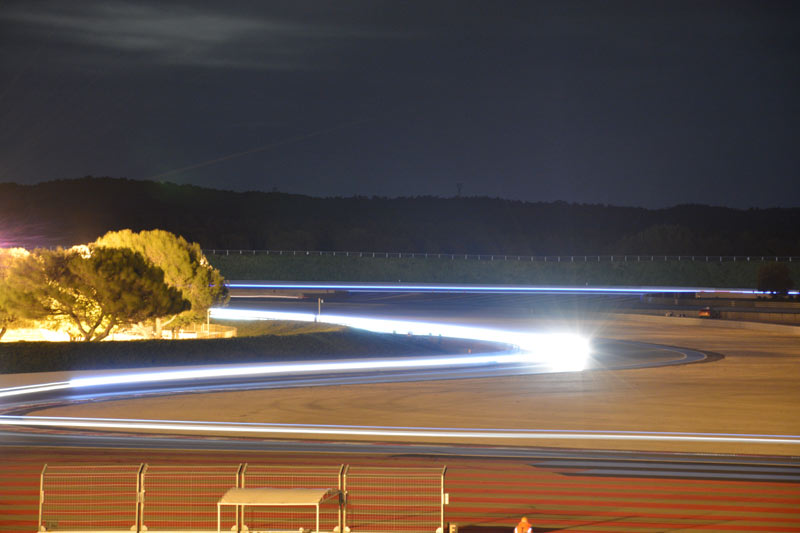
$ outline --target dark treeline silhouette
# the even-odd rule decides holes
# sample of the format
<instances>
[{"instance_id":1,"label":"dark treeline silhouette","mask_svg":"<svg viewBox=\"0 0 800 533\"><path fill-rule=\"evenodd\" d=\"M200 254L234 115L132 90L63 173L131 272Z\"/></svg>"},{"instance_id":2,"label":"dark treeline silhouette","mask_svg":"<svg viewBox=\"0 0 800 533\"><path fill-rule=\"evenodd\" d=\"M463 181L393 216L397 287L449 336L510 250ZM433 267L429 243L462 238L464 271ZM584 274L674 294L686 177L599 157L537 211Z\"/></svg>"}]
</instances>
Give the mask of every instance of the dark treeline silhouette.
<instances>
[{"instance_id":1,"label":"dark treeline silhouette","mask_svg":"<svg viewBox=\"0 0 800 533\"><path fill-rule=\"evenodd\" d=\"M698 205L683 205L659 210L559 202L535 203L480 197L448 198L426 197L390 198L375 197L319 198L275 192L235 192L168 183L92 177L53 181L30 186L11 183L0 184L0 244L31 247L75 244L92 241L107 231L128 228L136 230L160 228L179 234L208 248L361 251L403 251L407 252L534 255L632 254L707 255L800 255L800 208L736 209Z\"/></svg>"}]
</instances>

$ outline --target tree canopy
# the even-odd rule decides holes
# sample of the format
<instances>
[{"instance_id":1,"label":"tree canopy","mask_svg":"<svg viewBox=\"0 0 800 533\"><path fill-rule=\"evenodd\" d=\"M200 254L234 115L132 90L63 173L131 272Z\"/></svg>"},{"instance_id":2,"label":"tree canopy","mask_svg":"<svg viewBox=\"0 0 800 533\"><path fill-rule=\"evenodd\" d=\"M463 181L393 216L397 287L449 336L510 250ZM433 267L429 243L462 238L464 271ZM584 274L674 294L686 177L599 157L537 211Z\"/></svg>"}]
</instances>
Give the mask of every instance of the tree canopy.
<instances>
[{"instance_id":1,"label":"tree canopy","mask_svg":"<svg viewBox=\"0 0 800 533\"><path fill-rule=\"evenodd\" d=\"M181 292L165 283L163 270L155 266L139 253L129 249L98 247L53 250L40 249L13 263L6 277L5 292L11 308L22 318L51 321L57 329L67 330L71 338L79 338L85 341L97 341L107 337L116 327L130 325L154 318L180 313L189 307L189 302L183 298Z\"/></svg>"},{"instance_id":2,"label":"tree canopy","mask_svg":"<svg viewBox=\"0 0 800 533\"><path fill-rule=\"evenodd\" d=\"M180 291L183 297L190 302L190 308L182 313L179 322L189 322L205 317L206 311L213 305L225 304L228 298L228 292L222 276L217 269L211 266L197 243L190 243L184 238L163 230L155 230L136 232L127 229L119 231L108 232L94 243L95 246L129 249L140 253L155 265L164 271L164 281L170 286Z\"/></svg>"},{"instance_id":3,"label":"tree canopy","mask_svg":"<svg viewBox=\"0 0 800 533\"><path fill-rule=\"evenodd\" d=\"M0 248L0 337L1 339L9 327L18 321L18 313L14 310L10 295L8 284L8 277L13 264L20 259L28 255L26 250L19 248Z\"/></svg>"}]
</instances>

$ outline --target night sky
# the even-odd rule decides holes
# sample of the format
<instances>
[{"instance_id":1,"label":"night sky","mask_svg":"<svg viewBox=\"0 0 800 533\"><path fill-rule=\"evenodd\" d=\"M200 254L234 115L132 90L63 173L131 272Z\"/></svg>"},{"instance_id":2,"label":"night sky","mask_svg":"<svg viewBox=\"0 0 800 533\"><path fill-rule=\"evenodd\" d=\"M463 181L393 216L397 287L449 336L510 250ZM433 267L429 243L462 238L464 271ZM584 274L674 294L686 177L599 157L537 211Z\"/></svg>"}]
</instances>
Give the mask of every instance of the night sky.
<instances>
[{"instance_id":1,"label":"night sky","mask_svg":"<svg viewBox=\"0 0 800 533\"><path fill-rule=\"evenodd\" d=\"M89 175L161 180L236 190L275 190L319 196L455 196L460 182L463 195L653 207L700 203L738 207L800 206L800 2L756 1L523 1L249 1L4 1L0 2L0 181L27 183Z\"/></svg>"}]
</instances>

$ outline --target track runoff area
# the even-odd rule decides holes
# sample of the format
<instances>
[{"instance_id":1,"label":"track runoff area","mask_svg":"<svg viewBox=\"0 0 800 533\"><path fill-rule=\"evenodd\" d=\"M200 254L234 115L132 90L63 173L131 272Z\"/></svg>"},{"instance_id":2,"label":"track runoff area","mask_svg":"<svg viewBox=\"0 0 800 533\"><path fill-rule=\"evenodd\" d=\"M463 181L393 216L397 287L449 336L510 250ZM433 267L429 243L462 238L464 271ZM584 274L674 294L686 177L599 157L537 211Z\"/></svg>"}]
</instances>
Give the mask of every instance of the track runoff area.
<instances>
[{"instance_id":1,"label":"track runoff area","mask_svg":"<svg viewBox=\"0 0 800 533\"><path fill-rule=\"evenodd\" d=\"M576 449L560 452L534 448L540 438L551 438L555 432L543 430L471 430L436 427L295 426L285 427L230 424L224 429L215 422L203 423L178 421L98 419L90 417L24 417L6 415L3 424L31 428L37 436L6 433L2 437L10 447L2 457L3 491L11 497L11 506L0 504L0 531L17 531L21 522L6 517L17 508L19 490L24 493L38 459L62 457L82 463L86 455L43 449L58 427L110 432L129 430L206 435L203 440L213 449L240 449L236 452L214 452L214 459L319 462L343 452L351 464L354 455L374 461L416 466L448 463L449 521L467 526L515 525L521 512L530 515L537 531L565 530L588 531L800 531L800 486L796 458L632 454ZM473 370L497 376L524 373L564 375L591 368L618 369L708 361L706 352L631 341L587 339L568 331L533 333L457 324L429 322L322 313L253 308L256 298L246 308L214 310L212 316L270 319L321 320L377 331L470 338L504 345L494 354L475 354L473 358L420 358L404 368L398 360L314 363L322 366L310 369L282 366L206 368L192 374L138 372L111 376L82 376L70 380L3 389L0 401L19 404L45 394L92 395L118 389L121 395L140 394L152 385L183 386L226 378L233 381L262 372L269 381L289 380L325 375L347 382L368 383L370 374L382 376L374 381L430 380L469 377ZM602 439L618 442L774 442L796 445L798 437L792 435L585 431L557 431L559 438L578 439L588 448ZM270 446L240 439L216 441L207 434L225 434L261 438L322 436L329 443L310 450L301 445L279 447L280 452L254 452ZM443 445L412 450L400 446L374 457L375 446L344 444L337 450L330 440L351 440L357 433L363 440L386 441L408 436ZM203 462L204 452L106 451L101 455L111 462L124 461L134 455L151 463L157 460ZM159 436L137 441L148 448L202 448L198 441ZM490 447L446 446L447 441L474 437ZM122 436L108 436L121 447L138 446ZM13 448L14 443L29 445L38 439L36 450ZM490 434L501 444L517 441L511 448L494 445ZM87 445L106 447L101 439ZM322 290L343 290L340 285Z\"/></svg>"}]
</instances>

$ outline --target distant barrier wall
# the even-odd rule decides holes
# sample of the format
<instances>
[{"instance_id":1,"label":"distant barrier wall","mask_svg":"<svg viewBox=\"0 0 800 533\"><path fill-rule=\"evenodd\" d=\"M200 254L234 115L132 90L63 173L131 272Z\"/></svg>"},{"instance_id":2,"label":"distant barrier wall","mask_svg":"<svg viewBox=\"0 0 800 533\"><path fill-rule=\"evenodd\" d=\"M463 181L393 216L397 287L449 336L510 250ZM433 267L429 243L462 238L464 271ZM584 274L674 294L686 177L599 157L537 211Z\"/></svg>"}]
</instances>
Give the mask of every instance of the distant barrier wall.
<instances>
[{"instance_id":1,"label":"distant barrier wall","mask_svg":"<svg viewBox=\"0 0 800 533\"><path fill-rule=\"evenodd\" d=\"M536 255L492 254L425 253L417 252L340 251L297 250L204 249L206 255L265 255L288 256L322 256L372 258L415 258L461 260L492 261L565 262L670 262L674 261L715 262L800 262L800 257L795 256L741 255L726 256L716 255L660 255L648 254L626 255Z\"/></svg>"},{"instance_id":2,"label":"distant barrier wall","mask_svg":"<svg viewBox=\"0 0 800 533\"><path fill-rule=\"evenodd\" d=\"M230 488L326 488L341 491L341 497L320 505L320 531L354 531L368 533L400 532L409 533L433 533L444 531L446 494L444 484L446 468L385 468L337 466L253 465L192 466L139 464L100 466L45 465L42 471L38 531L100 532L217 531L217 502ZM225 506L221 512L221 531L294 531L315 529L315 515L306 507L250 507L238 510Z\"/></svg>"}]
</instances>

